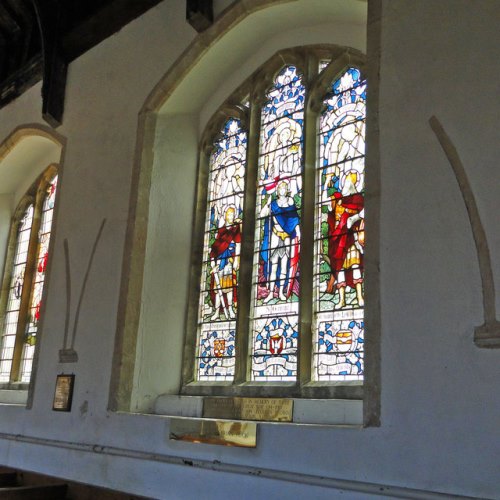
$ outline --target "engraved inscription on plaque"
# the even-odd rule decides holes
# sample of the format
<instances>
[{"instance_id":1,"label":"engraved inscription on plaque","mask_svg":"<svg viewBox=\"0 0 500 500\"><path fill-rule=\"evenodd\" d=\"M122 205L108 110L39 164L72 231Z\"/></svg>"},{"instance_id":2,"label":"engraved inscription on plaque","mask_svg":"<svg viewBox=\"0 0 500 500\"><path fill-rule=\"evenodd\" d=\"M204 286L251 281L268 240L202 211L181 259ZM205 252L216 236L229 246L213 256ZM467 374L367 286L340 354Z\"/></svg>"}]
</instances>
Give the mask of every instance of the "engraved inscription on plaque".
<instances>
[{"instance_id":1,"label":"engraved inscription on plaque","mask_svg":"<svg viewBox=\"0 0 500 500\"><path fill-rule=\"evenodd\" d=\"M228 446L249 447L256 447L257 424L252 422L216 421L197 419L177 419L173 418L170 423L170 431L169 438L173 440L178 440L187 441L195 443L204 443Z\"/></svg>"},{"instance_id":2,"label":"engraved inscription on plaque","mask_svg":"<svg viewBox=\"0 0 500 500\"><path fill-rule=\"evenodd\" d=\"M288 422L292 422L293 412L293 399L273 398L210 397L204 399L203 416L209 418L231 419L257 421Z\"/></svg>"},{"instance_id":3,"label":"engraved inscription on plaque","mask_svg":"<svg viewBox=\"0 0 500 500\"><path fill-rule=\"evenodd\" d=\"M57 376L54 396L53 403L53 411L59 411L70 412L72 404L73 390L75 376L74 374L70 375L61 374Z\"/></svg>"},{"instance_id":4,"label":"engraved inscription on plaque","mask_svg":"<svg viewBox=\"0 0 500 500\"><path fill-rule=\"evenodd\" d=\"M237 398L225 397L209 397L204 399L203 408L203 417L211 418L232 419L240 419L240 405L236 403Z\"/></svg>"}]
</instances>

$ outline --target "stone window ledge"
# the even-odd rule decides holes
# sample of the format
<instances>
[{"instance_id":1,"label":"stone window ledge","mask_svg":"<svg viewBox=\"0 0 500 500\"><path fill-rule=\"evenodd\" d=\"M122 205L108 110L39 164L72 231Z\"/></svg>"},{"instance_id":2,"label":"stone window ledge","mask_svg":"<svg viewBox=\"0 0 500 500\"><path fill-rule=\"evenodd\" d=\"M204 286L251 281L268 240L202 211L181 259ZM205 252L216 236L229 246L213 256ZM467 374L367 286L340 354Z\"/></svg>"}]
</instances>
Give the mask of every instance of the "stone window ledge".
<instances>
[{"instance_id":1,"label":"stone window ledge","mask_svg":"<svg viewBox=\"0 0 500 500\"><path fill-rule=\"evenodd\" d=\"M292 424L327 425L350 426L363 426L363 400L317 399L305 399L293 398L293 415ZM203 418L203 396L189 396L169 395L165 394L158 397L155 403L155 414L174 417L199 418Z\"/></svg>"},{"instance_id":2,"label":"stone window ledge","mask_svg":"<svg viewBox=\"0 0 500 500\"><path fill-rule=\"evenodd\" d=\"M28 390L18 389L0 389L0 404L25 405L27 404L28 394Z\"/></svg>"}]
</instances>

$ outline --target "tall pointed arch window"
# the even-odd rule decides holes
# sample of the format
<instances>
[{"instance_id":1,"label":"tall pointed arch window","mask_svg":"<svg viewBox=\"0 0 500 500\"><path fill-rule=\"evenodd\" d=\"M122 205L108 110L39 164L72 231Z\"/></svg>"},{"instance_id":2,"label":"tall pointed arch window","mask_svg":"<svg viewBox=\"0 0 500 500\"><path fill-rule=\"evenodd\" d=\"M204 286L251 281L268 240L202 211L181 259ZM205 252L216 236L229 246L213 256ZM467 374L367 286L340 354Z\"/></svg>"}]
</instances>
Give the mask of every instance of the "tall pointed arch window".
<instances>
[{"instance_id":1,"label":"tall pointed arch window","mask_svg":"<svg viewBox=\"0 0 500 500\"><path fill-rule=\"evenodd\" d=\"M219 130L212 142L208 161L201 161L198 214L204 219L203 256L199 261L200 287L193 286L191 301L199 304L195 319L188 324L196 325L196 337L188 331L185 362L182 392L186 394L256 395L306 397L359 397L362 393L364 362L364 162L366 85L362 56L345 49L298 48L278 55L256 73L229 99L224 108L225 122L218 116L207 130ZM195 246L201 245L200 235L195 234Z\"/></svg>"},{"instance_id":2,"label":"tall pointed arch window","mask_svg":"<svg viewBox=\"0 0 500 500\"><path fill-rule=\"evenodd\" d=\"M53 214L57 191L57 172L55 167L50 167L41 175L22 200L13 220L4 274L1 302L2 308L0 347L0 383L6 384L19 383L26 383L30 380L38 330L43 308L42 299L48 260Z\"/></svg>"}]
</instances>

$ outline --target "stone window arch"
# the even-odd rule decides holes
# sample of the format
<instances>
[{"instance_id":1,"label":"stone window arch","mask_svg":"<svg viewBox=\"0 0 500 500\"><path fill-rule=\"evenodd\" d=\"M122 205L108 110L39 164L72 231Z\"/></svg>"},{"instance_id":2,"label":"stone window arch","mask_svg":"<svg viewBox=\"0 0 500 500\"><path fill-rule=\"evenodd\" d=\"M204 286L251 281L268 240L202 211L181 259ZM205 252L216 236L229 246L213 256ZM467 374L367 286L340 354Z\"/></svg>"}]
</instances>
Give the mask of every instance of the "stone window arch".
<instances>
[{"instance_id":1,"label":"stone window arch","mask_svg":"<svg viewBox=\"0 0 500 500\"><path fill-rule=\"evenodd\" d=\"M45 304L46 287L53 226L54 212L57 196L58 173L63 144L62 138L44 126L30 125L15 130L0 146L0 180L4 189L0 196L0 256L3 270L0 297L0 388L19 390L1 392L8 402L24 402L33 372Z\"/></svg>"},{"instance_id":2,"label":"stone window arch","mask_svg":"<svg viewBox=\"0 0 500 500\"><path fill-rule=\"evenodd\" d=\"M199 417L204 415L203 406L208 396L291 397L294 401L293 422L378 425L379 403L378 226L378 170L376 118L377 76L370 65L372 114L367 137L371 147L367 203L367 229L373 233L367 240L369 278L366 283L367 304L366 313L370 326L365 359L365 381L308 381L312 372L313 342L313 302L300 313L302 344L298 365L301 373L299 382L281 382L279 387L250 380L244 363L240 362L232 381L218 382L196 380L194 367L197 345L199 296L201 281L207 181L211 148L229 118L235 115L248 130L249 137L258 135L259 123L252 100L263 97L284 63L298 65L306 75L310 98L304 112L317 120L335 73L348 64L363 65L363 52L366 48L366 6L360 2L324 3L311 11L309 2L280 2L265 0L259 3L235 4L210 28L196 37L179 59L169 68L148 96L140 112L118 316L109 409L121 411ZM316 155L314 129L309 127L304 136L304 184L315 185ZM309 284L311 298L314 267L312 245L304 245L301 258L310 265L301 269L301 279ZM241 252L248 253L239 274L250 273L244 280L251 284L253 268L250 239L244 237ZM235 344L241 358L249 356L246 341L250 338L250 322ZM254 140L248 142L247 163L258 165L258 143ZM313 196L305 205L309 204L308 239L314 236L315 200ZM250 309L252 287L239 297L239 307ZM244 204L251 218L255 219L256 200ZM245 193L256 181L257 169L251 168L254 181L247 177Z\"/></svg>"}]
</instances>

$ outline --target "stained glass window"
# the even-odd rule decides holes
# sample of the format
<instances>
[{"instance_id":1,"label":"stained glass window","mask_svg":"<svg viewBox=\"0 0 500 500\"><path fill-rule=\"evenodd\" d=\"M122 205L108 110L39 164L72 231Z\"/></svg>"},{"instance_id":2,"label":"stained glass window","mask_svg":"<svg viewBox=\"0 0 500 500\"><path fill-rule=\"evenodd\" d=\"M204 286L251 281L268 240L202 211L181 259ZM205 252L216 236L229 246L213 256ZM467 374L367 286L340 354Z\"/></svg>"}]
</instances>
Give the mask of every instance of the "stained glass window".
<instances>
[{"instance_id":1,"label":"stained glass window","mask_svg":"<svg viewBox=\"0 0 500 500\"><path fill-rule=\"evenodd\" d=\"M17 228L14 253L11 268L6 270L11 276L2 331L0 355L0 382L29 382L30 378L42 303L42 296L49 253L49 246L54 207L57 188L57 174L47 181L44 174L40 181L32 187L31 191L37 193L34 202L29 205L17 223Z\"/></svg>"},{"instance_id":2,"label":"stained glass window","mask_svg":"<svg viewBox=\"0 0 500 500\"><path fill-rule=\"evenodd\" d=\"M294 381L297 375L298 319L300 289L299 270L301 238L300 226L302 199L303 134L305 90L301 75L295 66L286 66L280 71L267 95L267 99L262 111L260 139L260 152L258 170L258 187L256 207L256 224L254 264L254 290L252 330L253 334L252 357L252 381Z\"/></svg>"},{"instance_id":3,"label":"stained glass window","mask_svg":"<svg viewBox=\"0 0 500 500\"><path fill-rule=\"evenodd\" d=\"M2 335L2 345L0 365L0 381L9 383L15 344L25 277L25 272L27 263L30 238L33 220L33 213L34 209L33 205L29 205L20 220L17 235L17 240L12 271L12 275Z\"/></svg>"},{"instance_id":4,"label":"stained glass window","mask_svg":"<svg viewBox=\"0 0 500 500\"><path fill-rule=\"evenodd\" d=\"M363 284L364 276L364 194L366 82L361 77L360 70L350 67L342 76L334 81L324 103L325 109L320 118L319 134L320 152L317 171L317 184L316 257L314 285L315 295L314 307L315 317L314 365L314 379L320 381L361 380L363 372L364 310Z\"/></svg>"},{"instance_id":5,"label":"stained glass window","mask_svg":"<svg viewBox=\"0 0 500 500\"><path fill-rule=\"evenodd\" d=\"M236 318L238 311L239 266L241 253L241 240L243 217L246 159L247 134L238 120L231 118L225 124L220 137L215 143L210 158L207 205L205 221L204 258L201 285L201 295L199 309L197 372L197 379L201 381L227 381L233 379L235 367L235 342Z\"/></svg>"},{"instance_id":6,"label":"stained glass window","mask_svg":"<svg viewBox=\"0 0 500 500\"><path fill-rule=\"evenodd\" d=\"M319 63L319 71L320 73L328 66L331 61L331 59L321 59Z\"/></svg>"},{"instance_id":7,"label":"stained glass window","mask_svg":"<svg viewBox=\"0 0 500 500\"><path fill-rule=\"evenodd\" d=\"M364 348L364 178L366 83L361 70L353 66L343 68L321 48L316 53L304 51L302 67L295 62L284 63L262 86L254 80L237 95L249 95L238 104L252 124L252 134L248 135L238 120L232 118L227 121L214 144L209 159L200 296L198 300L196 351L193 375L188 382L225 382L219 385L222 394L234 394L229 386L241 383L242 394L259 394L258 389L266 383L266 394L281 395L283 386L296 392L299 380L314 388L337 387L340 382L353 382L359 385L363 379Z\"/></svg>"},{"instance_id":8,"label":"stained glass window","mask_svg":"<svg viewBox=\"0 0 500 500\"><path fill-rule=\"evenodd\" d=\"M36 265L31 292L30 307L24 341L24 346L21 364L21 381L25 382L29 382L35 347L42 302L42 297L49 254L49 247L54 208L57 188L57 176L55 176L49 184L47 188L42 210L38 241L38 247Z\"/></svg>"}]
</instances>

